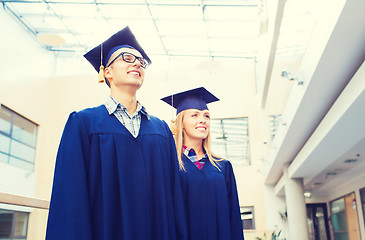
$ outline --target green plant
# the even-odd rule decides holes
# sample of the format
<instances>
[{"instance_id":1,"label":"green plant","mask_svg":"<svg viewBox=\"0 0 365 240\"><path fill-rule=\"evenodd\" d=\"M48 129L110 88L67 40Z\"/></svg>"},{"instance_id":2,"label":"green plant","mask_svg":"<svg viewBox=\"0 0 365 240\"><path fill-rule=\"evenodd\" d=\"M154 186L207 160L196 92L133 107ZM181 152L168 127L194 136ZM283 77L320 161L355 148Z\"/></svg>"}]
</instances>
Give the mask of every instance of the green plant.
<instances>
[{"instance_id":1,"label":"green plant","mask_svg":"<svg viewBox=\"0 0 365 240\"><path fill-rule=\"evenodd\" d=\"M272 240L279 240L279 237L281 233L281 229L279 232L274 231L272 234L271 239Z\"/></svg>"},{"instance_id":2,"label":"green plant","mask_svg":"<svg viewBox=\"0 0 365 240\"><path fill-rule=\"evenodd\" d=\"M271 238L270 240L286 240L286 238L279 238L281 233L282 233L282 230L275 230L273 233L272 231ZM260 237L257 237L254 239L259 240L266 240L267 238L266 233L262 234L264 235L264 238Z\"/></svg>"},{"instance_id":3,"label":"green plant","mask_svg":"<svg viewBox=\"0 0 365 240\"><path fill-rule=\"evenodd\" d=\"M271 240L286 240L286 238L279 238L282 231L283 230L278 230L280 231L275 231L272 233Z\"/></svg>"},{"instance_id":4,"label":"green plant","mask_svg":"<svg viewBox=\"0 0 365 240\"><path fill-rule=\"evenodd\" d=\"M264 240L264 239L260 237L256 237L256 240ZM266 234L264 234L265 240L266 238Z\"/></svg>"}]
</instances>

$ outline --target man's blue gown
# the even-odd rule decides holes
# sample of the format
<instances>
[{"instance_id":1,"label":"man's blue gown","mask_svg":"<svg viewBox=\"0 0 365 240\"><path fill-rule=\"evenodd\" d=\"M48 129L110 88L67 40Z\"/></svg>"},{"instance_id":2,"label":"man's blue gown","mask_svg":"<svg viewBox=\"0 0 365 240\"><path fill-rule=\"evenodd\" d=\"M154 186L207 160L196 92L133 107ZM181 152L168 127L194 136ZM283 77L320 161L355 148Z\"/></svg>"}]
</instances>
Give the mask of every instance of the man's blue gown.
<instances>
[{"instance_id":1,"label":"man's blue gown","mask_svg":"<svg viewBox=\"0 0 365 240\"><path fill-rule=\"evenodd\" d=\"M135 139L129 132L117 119L113 114L109 115L105 107L101 106L71 113L64 129L57 156L52 194L46 236L46 240L163 240L186 239L186 222L179 176L178 165L173 137L166 123L153 116L148 120L143 114L139 135Z\"/></svg>"}]
</instances>

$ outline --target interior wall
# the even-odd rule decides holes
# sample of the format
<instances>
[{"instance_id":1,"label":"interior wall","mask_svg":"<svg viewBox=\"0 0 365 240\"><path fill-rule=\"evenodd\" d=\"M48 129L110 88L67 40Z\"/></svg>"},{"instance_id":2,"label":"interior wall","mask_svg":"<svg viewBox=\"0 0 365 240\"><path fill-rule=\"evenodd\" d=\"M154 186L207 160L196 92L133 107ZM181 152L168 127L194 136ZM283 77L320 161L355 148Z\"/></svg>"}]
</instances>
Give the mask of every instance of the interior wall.
<instances>
[{"instance_id":1,"label":"interior wall","mask_svg":"<svg viewBox=\"0 0 365 240\"><path fill-rule=\"evenodd\" d=\"M20 114L39 124L37 141L37 145L35 163L35 172L29 173L5 164L1 166L2 170L9 174L0 174L0 191L28 196L33 196L37 197L37 184L40 180L38 172L43 162L47 162L43 155L45 148L43 142L47 141L45 138L48 131L44 125L46 121L49 97L49 90L50 86L49 77L53 75L55 71L55 56L44 50L32 37L25 33L24 29L18 24L1 7L0 12L0 37L1 41L0 50L1 55L0 62L0 67L2 76L0 80L0 102ZM42 231L45 220L35 223L34 218L38 215L34 213L34 209L26 208L10 205L0 206L0 207L14 210L31 212L29 223L28 240L44 239L44 231ZM20 182L17 184L23 188L16 188L15 182ZM41 233L37 235L39 227ZM33 180L29 181L30 176Z\"/></svg>"}]
</instances>

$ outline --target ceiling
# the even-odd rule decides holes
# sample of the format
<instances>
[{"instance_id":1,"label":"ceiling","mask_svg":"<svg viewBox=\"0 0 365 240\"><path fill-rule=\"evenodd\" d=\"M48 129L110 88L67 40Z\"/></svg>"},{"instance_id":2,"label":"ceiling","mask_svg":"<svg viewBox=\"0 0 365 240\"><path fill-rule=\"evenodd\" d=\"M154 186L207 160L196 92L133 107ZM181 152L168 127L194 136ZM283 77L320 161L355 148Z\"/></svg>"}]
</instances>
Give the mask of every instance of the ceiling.
<instances>
[{"instance_id":1,"label":"ceiling","mask_svg":"<svg viewBox=\"0 0 365 240\"><path fill-rule=\"evenodd\" d=\"M189 57L201 57L209 59L220 58L234 58L250 60L254 61L257 57L259 40L266 35L270 24L270 5L264 0L143 0L80 0L76 1L62 0L21 0L11 1L1 0L4 10L17 19L19 23L47 49L58 54L77 54L84 53L99 44L114 33L129 25L139 41L150 56ZM315 1L288 0L285 4L285 10L280 30L280 35L275 54L303 54L317 17L315 9Z\"/></svg>"}]
</instances>

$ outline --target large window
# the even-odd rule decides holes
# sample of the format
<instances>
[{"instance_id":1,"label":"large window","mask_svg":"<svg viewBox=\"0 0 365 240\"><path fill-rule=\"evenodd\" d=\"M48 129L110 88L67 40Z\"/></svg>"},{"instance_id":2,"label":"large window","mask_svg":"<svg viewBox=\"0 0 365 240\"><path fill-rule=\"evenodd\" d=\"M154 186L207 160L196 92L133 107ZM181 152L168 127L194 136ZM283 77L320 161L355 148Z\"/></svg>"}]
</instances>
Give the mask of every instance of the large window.
<instances>
[{"instance_id":1,"label":"large window","mask_svg":"<svg viewBox=\"0 0 365 240\"><path fill-rule=\"evenodd\" d=\"M0 239L13 240L17 239L18 240L26 240L27 236L28 220L29 213L20 212L5 210L0 209Z\"/></svg>"},{"instance_id":2,"label":"large window","mask_svg":"<svg viewBox=\"0 0 365 240\"><path fill-rule=\"evenodd\" d=\"M248 125L248 117L242 117L240 118L235 118L213 119L211 121L212 152L219 156L228 160L234 164L247 165L251 165L250 155L250 151Z\"/></svg>"},{"instance_id":3,"label":"large window","mask_svg":"<svg viewBox=\"0 0 365 240\"><path fill-rule=\"evenodd\" d=\"M36 145L37 131L38 125L13 111L5 106L1 104L0 107L0 162L5 163L25 169L33 172L34 166Z\"/></svg>"}]
</instances>

